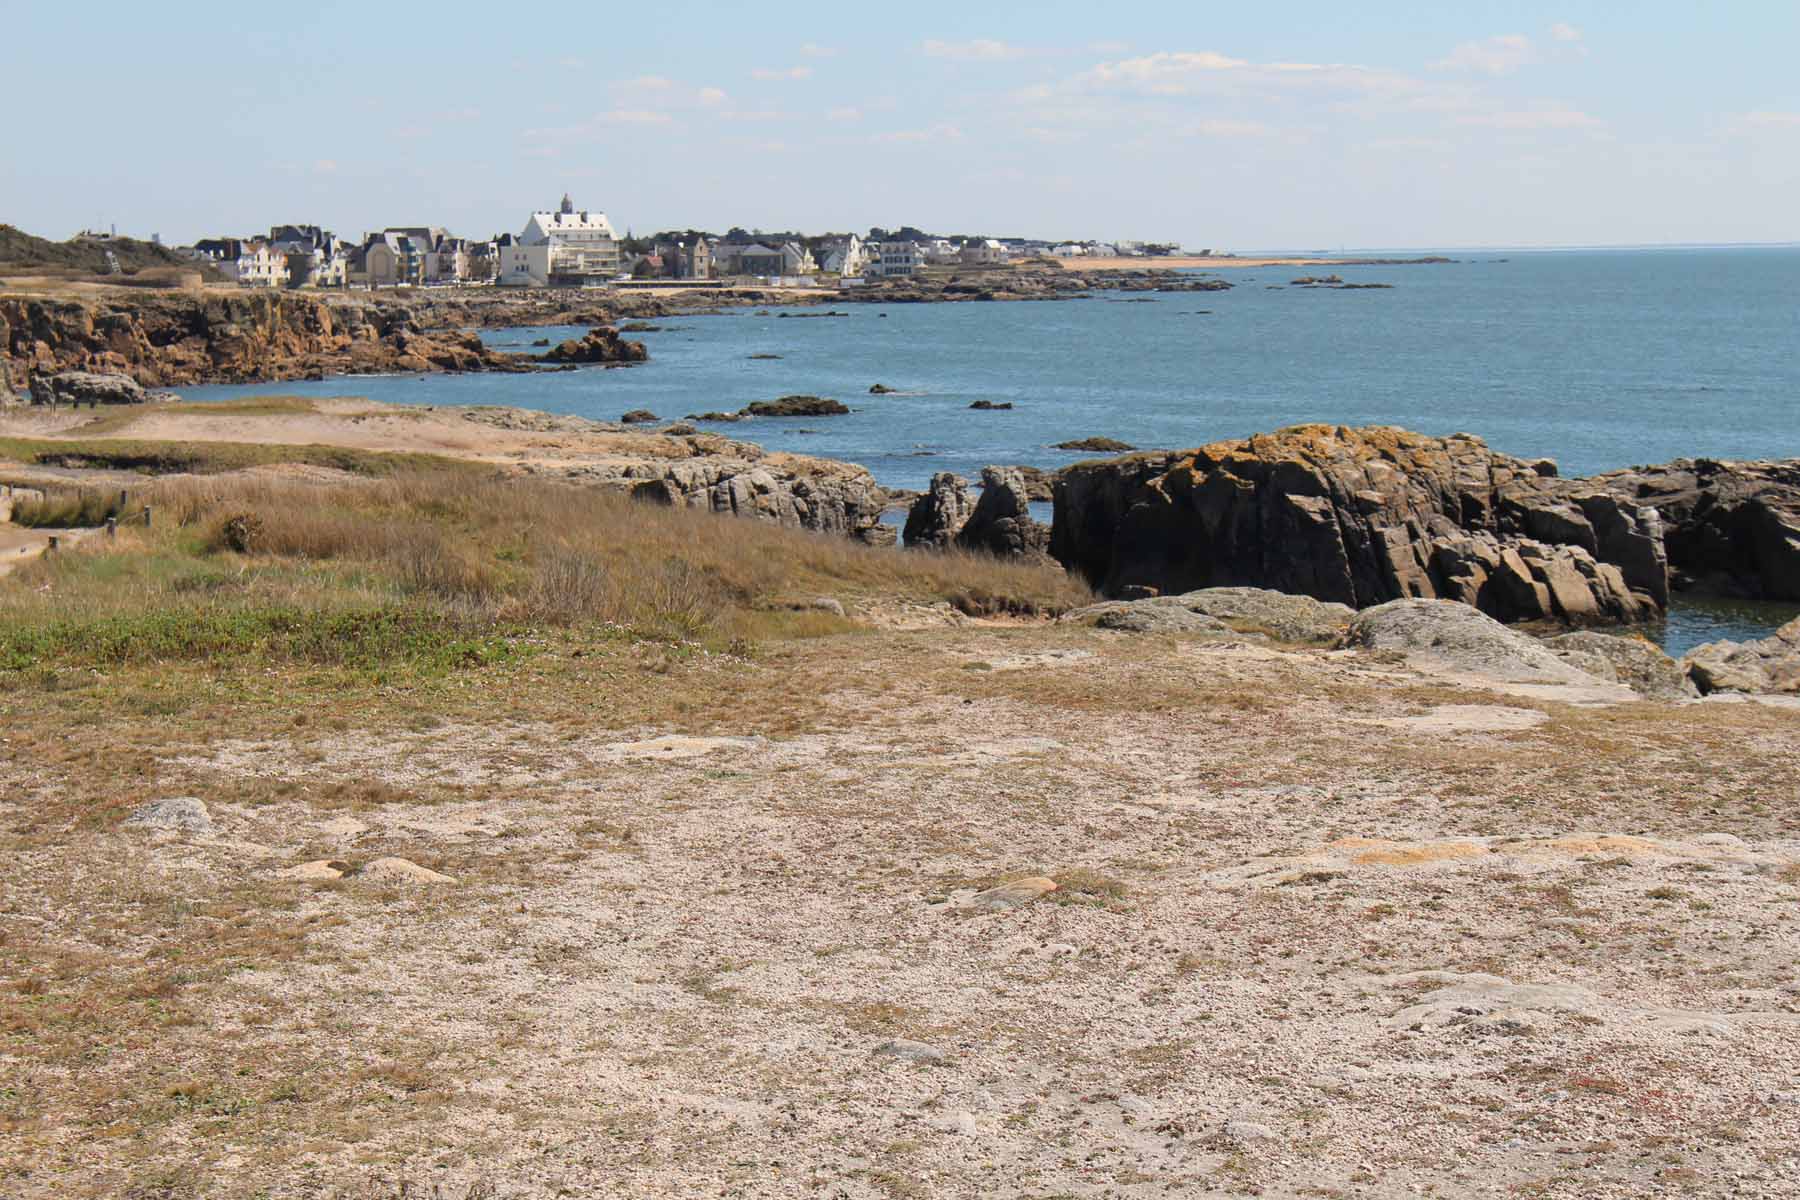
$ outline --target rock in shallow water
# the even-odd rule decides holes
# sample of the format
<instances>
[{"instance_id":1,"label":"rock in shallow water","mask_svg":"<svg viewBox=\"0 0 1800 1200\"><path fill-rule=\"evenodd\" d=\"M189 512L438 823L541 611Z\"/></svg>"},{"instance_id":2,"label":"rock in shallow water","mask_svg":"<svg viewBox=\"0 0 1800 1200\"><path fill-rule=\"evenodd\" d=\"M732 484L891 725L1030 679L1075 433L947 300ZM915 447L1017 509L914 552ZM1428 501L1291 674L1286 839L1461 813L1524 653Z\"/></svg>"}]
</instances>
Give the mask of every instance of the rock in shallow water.
<instances>
[{"instance_id":1,"label":"rock in shallow water","mask_svg":"<svg viewBox=\"0 0 1800 1200\"><path fill-rule=\"evenodd\" d=\"M1720 641L1697 647L1684 656L1683 663L1690 677L1702 693L1729 691L1752 693L1800 693L1800 617L1784 625L1768 638L1747 642Z\"/></svg>"}]
</instances>

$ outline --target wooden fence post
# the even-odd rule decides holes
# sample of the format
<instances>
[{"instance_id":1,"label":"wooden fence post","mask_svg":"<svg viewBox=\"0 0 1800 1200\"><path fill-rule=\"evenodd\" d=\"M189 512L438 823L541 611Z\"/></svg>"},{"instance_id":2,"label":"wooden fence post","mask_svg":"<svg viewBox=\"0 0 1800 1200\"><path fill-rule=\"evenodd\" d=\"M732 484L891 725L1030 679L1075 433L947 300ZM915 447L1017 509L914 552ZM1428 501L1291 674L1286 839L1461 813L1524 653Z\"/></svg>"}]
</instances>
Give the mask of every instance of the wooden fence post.
<instances>
[{"instance_id":1,"label":"wooden fence post","mask_svg":"<svg viewBox=\"0 0 1800 1200\"><path fill-rule=\"evenodd\" d=\"M152 525L152 510L150 505L143 506L143 518L145 527L148 528Z\"/></svg>"},{"instance_id":2,"label":"wooden fence post","mask_svg":"<svg viewBox=\"0 0 1800 1200\"><path fill-rule=\"evenodd\" d=\"M108 517L105 526L107 535L109 539L116 539L117 527L117 522L116 518Z\"/></svg>"},{"instance_id":3,"label":"wooden fence post","mask_svg":"<svg viewBox=\"0 0 1800 1200\"><path fill-rule=\"evenodd\" d=\"M54 552L58 549L59 539L58 535L49 535L46 553Z\"/></svg>"}]
</instances>

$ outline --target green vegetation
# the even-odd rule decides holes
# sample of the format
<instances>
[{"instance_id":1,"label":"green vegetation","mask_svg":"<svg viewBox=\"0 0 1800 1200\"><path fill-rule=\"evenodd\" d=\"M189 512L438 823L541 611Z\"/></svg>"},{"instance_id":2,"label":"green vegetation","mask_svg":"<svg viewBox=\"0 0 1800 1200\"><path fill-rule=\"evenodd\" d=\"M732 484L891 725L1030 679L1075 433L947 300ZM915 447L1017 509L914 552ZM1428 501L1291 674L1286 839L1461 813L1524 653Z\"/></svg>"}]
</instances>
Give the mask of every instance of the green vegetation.
<instances>
[{"instance_id":1,"label":"green vegetation","mask_svg":"<svg viewBox=\"0 0 1800 1200\"><path fill-rule=\"evenodd\" d=\"M257 466L292 464L327 467L372 477L381 477L426 469L473 475L487 470L483 465L422 453L381 452L334 446L212 442L182 442L103 438L81 439L35 439L0 437L0 459L40 466L138 471L148 474L215 474Z\"/></svg>"},{"instance_id":2,"label":"green vegetation","mask_svg":"<svg viewBox=\"0 0 1800 1200\"><path fill-rule=\"evenodd\" d=\"M109 270L105 252L110 248L125 272L174 268L187 272L202 272L201 265L183 258L167 247L128 238L117 238L105 243L66 242L58 243L26 233L8 224L0 224L0 272L44 274L81 273L102 274Z\"/></svg>"},{"instance_id":3,"label":"green vegetation","mask_svg":"<svg viewBox=\"0 0 1800 1200\"><path fill-rule=\"evenodd\" d=\"M121 516L126 507L118 490L95 491L83 489L48 495L42 500L27 500L16 502L12 512L12 522L19 526L35 528L90 528L102 525L109 519Z\"/></svg>"}]
</instances>

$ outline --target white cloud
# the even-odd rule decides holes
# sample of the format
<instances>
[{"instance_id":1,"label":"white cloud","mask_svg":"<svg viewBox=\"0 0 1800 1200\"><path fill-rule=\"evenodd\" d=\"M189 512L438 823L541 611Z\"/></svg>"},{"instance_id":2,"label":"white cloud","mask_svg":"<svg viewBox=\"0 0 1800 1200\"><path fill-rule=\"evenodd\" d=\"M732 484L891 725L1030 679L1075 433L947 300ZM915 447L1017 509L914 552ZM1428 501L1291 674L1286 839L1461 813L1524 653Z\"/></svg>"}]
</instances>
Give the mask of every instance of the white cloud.
<instances>
[{"instance_id":1,"label":"white cloud","mask_svg":"<svg viewBox=\"0 0 1800 1200\"><path fill-rule=\"evenodd\" d=\"M964 42L948 42L937 40L928 40L923 43L922 52L929 57L971 61L996 61L1020 58L1029 53L1025 49L996 40L977 39Z\"/></svg>"},{"instance_id":2,"label":"white cloud","mask_svg":"<svg viewBox=\"0 0 1800 1200\"><path fill-rule=\"evenodd\" d=\"M717 115L724 120L738 122L763 122L789 119L792 114L778 110L766 109L762 110L732 110L722 111Z\"/></svg>"},{"instance_id":3,"label":"white cloud","mask_svg":"<svg viewBox=\"0 0 1800 1200\"><path fill-rule=\"evenodd\" d=\"M1520 34L1498 35L1481 41L1464 42L1454 48L1448 56L1430 64L1434 69L1445 71L1470 71L1496 76L1507 74L1538 61L1538 51L1530 38Z\"/></svg>"},{"instance_id":4,"label":"white cloud","mask_svg":"<svg viewBox=\"0 0 1800 1200\"><path fill-rule=\"evenodd\" d=\"M338 164L335 160L329 159L318 159L313 164L313 171L324 174L335 173L338 169Z\"/></svg>"},{"instance_id":5,"label":"white cloud","mask_svg":"<svg viewBox=\"0 0 1800 1200\"><path fill-rule=\"evenodd\" d=\"M754 79L766 81L804 80L813 74L813 68L806 66L797 66L784 70L760 68L751 72Z\"/></svg>"},{"instance_id":6,"label":"white cloud","mask_svg":"<svg viewBox=\"0 0 1800 1200\"><path fill-rule=\"evenodd\" d=\"M595 114L593 120L603 124L628 125L661 124L669 122L672 118L668 113L659 111L642 109L616 110Z\"/></svg>"},{"instance_id":7,"label":"white cloud","mask_svg":"<svg viewBox=\"0 0 1800 1200\"><path fill-rule=\"evenodd\" d=\"M1222 138L1258 138L1276 136L1279 131L1264 122L1213 118L1201 120L1182 127L1178 132L1191 136Z\"/></svg>"},{"instance_id":8,"label":"white cloud","mask_svg":"<svg viewBox=\"0 0 1800 1200\"><path fill-rule=\"evenodd\" d=\"M613 82L609 86L616 90L627 91L665 91L673 86L673 81L663 76L647 75L631 79Z\"/></svg>"},{"instance_id":9,"label":"white cloud","mask_svg":"<svg viewBox=\"0 0 1800 1200\"><path fill-rule=\"evenodd\" d=\"M800 47L800 53L805 56L816 58L828 58L837 56L839 52L836 48L808 42Z\"/></svg>"},{"instance_id":10,"label":"white cloud","mask_svg":"<svg viewBox=\"0 0 1800 1200\"><path fill-rule=\"evenodd\" d=\"M1129 44L1121 41L1096 41L1088 45L1087 49L1093 53L1107 55L1123 54L1130 48Z\"/></svg>"},{"instance_id":11,"label":"white cloud","mask_svg":"<svg viewBox=\"0 0 1800 1200\"><path fill-rule=\"evenodd\" d=\"M826 114L828 119L834 122L853 122L861 119L862 113L860 109L852 106L830 108Z\"/></svg>"},{"instance_id":12,"label":"white cloud","mask_svg":"<svg viewBox=\"0 0 1800 1200\"><path fill-rule=\"evenodd\" d=\"M712 107L724 103L728 98L728 94L722 89L710 86L701 88L696 96L697 102L703 106Z\"/></svg>"},{"instance_id":13,"label":"white cloud","mask_svg":"<svg viewBox=\"0 0 1800 1200\"><path fill-rule=\"evenodd\" d=\"M1133 92L1147 96L1234 95L1303 91L1322 92L1336 91L1356 96L1397 95L1424 90L1425 85L1401 75L1351 64L1323 64L1287 61L1257 63L1211 51L1160 51L1146 56L1100 63L1071 81L1076 90Z\"/></svg>"},{"instance_id":14,"label":"white cloud","mask_svg":"<svg viewBox=\"0 0 1800 1200\"><path fill-rule=\"evenodd\" d=\"M1744 125L1764 127L1800 127L1800 112L1760 110L1745 113L1736 118L1737 122Z\"/></svg>"},{"instance_id":15,"label":"white cloud","mask_svg":"<svg viewBox=\"0 0 1800 1200\"><path fill-rule=\"evenodd\" d=\"M1565 22L1558 22L1550 25L1550 34L1553 40L1565 43L1578 43L1583 41L1583 33L1579 28Z\"/></svg>"}]
</instances>

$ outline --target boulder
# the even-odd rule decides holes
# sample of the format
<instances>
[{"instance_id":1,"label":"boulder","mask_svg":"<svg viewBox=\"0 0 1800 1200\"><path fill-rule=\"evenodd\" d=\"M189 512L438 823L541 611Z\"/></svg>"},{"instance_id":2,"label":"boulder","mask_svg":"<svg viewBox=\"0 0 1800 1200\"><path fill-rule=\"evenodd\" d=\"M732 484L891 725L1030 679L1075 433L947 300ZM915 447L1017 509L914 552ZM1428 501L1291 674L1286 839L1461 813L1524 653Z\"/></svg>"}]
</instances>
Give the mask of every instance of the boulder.
<instances>
[{"instance_id":1,"label":"boulder","mask_svg":"<svg viewBox=\"0 0 1800 1200\"><path fill-rule=\"evenodd\" d=\"M1135 447L1121 441L1101 436L1095 436L1082 439L1066 441L1054 444L1052 448L1064 450L1116 454L1134 451Z\"/></svg>"},{"instance_id":2,"label":"boulder","mask_svg":"<svg viewBox=\"0 0 1800 1200\"><path fill-rule=\"evenodd\" d=\"M1191 610L1181 603L1179 596L1131 601L1106 601L1069 612L1058 619L1064 622L1090 624L1097 628L1134 633L1195 633L1228 634L1234 631L1225 622L1215 617Z\"/></svg>"},{"instance_id":3,"label":"boulder","mask_svg":"<svg viewBox=\"0 0 1800 1200\"><path fill-rule=\"evenodd\" d=\"M987 400L978 400L973 402L968 406L971 410L984 411L1011 411L1014 407L1013 402L998 402Z\"/></svg>"},{"instance_id":4,"label":"boulder","mask_svg":"<svg viewBox=\"0 0 1800 1200\"><path fill-rule=\"evenodd\" d=\"M1667 598L1667 568L1657 553L1661 527L1655 512L1617 498L1566 490L1570 485L1463 434L1436 439L1388 427L1356 429L1311 424L1178 452L1135 454L1068 467L1057 477L1052 555L1110 596L1135 586L1171 595L1220 586L1249 586L1361 608L1407 597L1457 599L1505 621L1552 619L1574 625L1640 621L1655 616Z\"/></svg>"},{"instance_id":5,"label":"boulder","mask_svg":"<svg viewBox=\"0 0 1800 1200\"><path fill-rule=\"evenodd\" d=\"M1544 644L1572 665L1600 679L1622 683L1648 698L1664 700L1680 700L1698 696L1698 691L1682 667L1658 647L1641 637L1588 631L1581 631L1550 638Z\"/></svg>"},{"instance_id":6,"label":"boulder","mask_svg":"<svg viewBox=\"0 0 1800 1200\"><path fill-rule=\"evenodd\" d=\"M628 424L639 424L654 423L661 420L656 414L646 409L636 409L624 413L620 418L621 423Z\"/></svg>"},{"instance_id":7,"label":"boulder","mask_svg":"<svg viewBox=\"0 0 1800 1200\"><path fill-rule=\"evenodd\" d=\"M125 821L127 825L203 837L211 835L214 827L207 806L196 797L176 797L147 802L135 808Z\"/></svg>"},{"instance_id":8,"label":"boulder","mask_svg":"<svg viewBox=\"0 0 1800 1200\"><path fill-rule=\"evenodd\" d=\"M982 469L982 495L954 538L955 544L963 548L1008 558L1047 559L1050 530L1029 515L1028 491L1024 479L1016 469L990 466Z\"/></svg>"},{"instance_id":9,"label":"boulder","mask_svg":"<svg viewBox=\"0 0 1800 1200\"><path fill-rule=\"evenodd\" d=\"M643 362L649 357L643 342L623 340L615 328L607 326L592 328L582 339L565 341L541 356L541 361L566 364L611 364Z\"/></svg>"},{"instance_id":10,"label":"boulder","mask_svg":"<svg viewBox=\"0 0 1800 1200\"><path fill-rule=\"evenodd\" d=\"M102 374L80 371L68 371L47 375L39 374L32 380L31 389L33 402L40 405L58 405L139 404L147 402L147 394L143 386L129 376L118 374Z\"/></svg>"},{"instance_id":11,"label":"boulder","mask_svg":"<svg viewBox=\"0 0 1800 1200\"><path fill-rule=\"evenodd\" d=\"M1590 685L1600 681L1562 658L1536 639L1510 628L1467 605L1451 601L1428 599L1401 599L1366 609L1353 617L1341 644L1351 648L1395 651L1432 667L1512 682Z\"/></svg>"},{"instance_id":12,"label":"boulder","mask_svg":"<svg viewBox=\"0 0 1800 1200\"><path fill-rule=\"evenodd\" d=\"M879 395L892 394L896 389L880 383L875 383L868 390L871 395Z\"/></svg>"},{"instance_id":13,"label":"boulder","mask_svg":"<svg viewBox=\"0 0 1800 1200\"><path fill-rule=\"evenodd\" d=\"M1722 691L1800 694L1800 617L1784 625L1768 638L1746 642L1720 641L1693 648L1682 660L1688 676L1703 694Z\"/></svg>"},{"instance_id":14,"label":"boulder","mask_svg":"<svg viewBox=\"0 0 1800 1200\"><path fill-rule=\"evenodd\" d=\"M1279 641L1292 644L1331 645L1339 641L1355 612L1347 606L1264 589L1243 587L1221 587L1193 591L1173 598L1191 611L1217 618L1239 632L1262 632Z\"/></svg>"},{"instance_id":15,"label":"boulder","mask_svg":"<svg viewBox=\"0 0 1800 1200\"><path fill-rule=\"evenodd\" d=\"M840 415L849 413L850 409L840 402L832 399L808 395L789 395L774 401L756 401L741 410L742 415L761 417L790 417Z\"/></svg>"},{"instance_id":16,"label":"boulder","mask_svg":"<svg viewBox=\"0 0 1800 1200\"><path fill-rule=\"evenodd\" d=\"M953 473L941 472L934 475L927 490L909 508L901 539L907 547L920 546L940 549L950 546L967 522L974 507L969 495L966 481Z\"/></svg>"}]
</instances>

